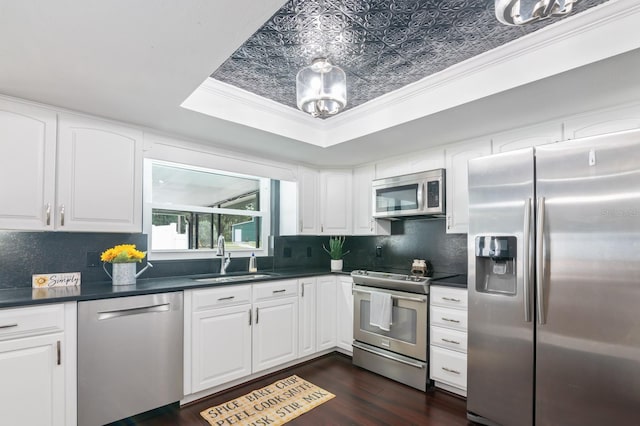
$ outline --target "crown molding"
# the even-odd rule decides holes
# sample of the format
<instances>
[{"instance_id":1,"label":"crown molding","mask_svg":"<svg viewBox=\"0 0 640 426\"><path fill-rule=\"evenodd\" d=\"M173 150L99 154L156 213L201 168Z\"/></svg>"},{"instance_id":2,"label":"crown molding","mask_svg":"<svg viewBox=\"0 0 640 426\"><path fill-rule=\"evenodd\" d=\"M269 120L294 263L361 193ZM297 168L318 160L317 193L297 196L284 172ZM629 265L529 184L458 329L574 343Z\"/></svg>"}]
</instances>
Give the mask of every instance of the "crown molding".
<instances>
[{"instance_id":1,"label":"crown molding","mask_svg":"<svg viewBox=\"0 0 640 426\"><path fill-rule=\"evenodd\" d=\"M325 120L315 119L297 110L227 84L209 78L182 103L183 107L219 118L277 134L321 147L328 147L373 133L501 92L635 49L640 48L640 40L637 36L637 29L640 25L640 4L635 0L611 0L605 3L564 19L504 45L455 65L402 88L377 98Z\"/></svg>"}]
</instances>

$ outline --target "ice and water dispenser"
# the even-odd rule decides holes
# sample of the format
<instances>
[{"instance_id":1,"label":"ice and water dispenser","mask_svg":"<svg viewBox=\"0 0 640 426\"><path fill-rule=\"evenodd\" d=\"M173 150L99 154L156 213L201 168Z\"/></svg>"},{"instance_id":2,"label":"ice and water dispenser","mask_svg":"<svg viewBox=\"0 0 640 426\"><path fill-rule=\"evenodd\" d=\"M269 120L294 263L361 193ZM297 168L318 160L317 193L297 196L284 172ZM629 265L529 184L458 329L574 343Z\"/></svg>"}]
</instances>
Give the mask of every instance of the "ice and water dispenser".
<instances>
[{"instance_id":1,"label":"ice and water dispenser","mask_svg":"<svg viewBox=\"0 0 640 426\"><path fill-rule=\"evenodd\" d=\"M475 239L476 282L475 284L477 292L508 294L515 295L516 293L516 236L480 236Z\"/></svg>"}]
</instances>

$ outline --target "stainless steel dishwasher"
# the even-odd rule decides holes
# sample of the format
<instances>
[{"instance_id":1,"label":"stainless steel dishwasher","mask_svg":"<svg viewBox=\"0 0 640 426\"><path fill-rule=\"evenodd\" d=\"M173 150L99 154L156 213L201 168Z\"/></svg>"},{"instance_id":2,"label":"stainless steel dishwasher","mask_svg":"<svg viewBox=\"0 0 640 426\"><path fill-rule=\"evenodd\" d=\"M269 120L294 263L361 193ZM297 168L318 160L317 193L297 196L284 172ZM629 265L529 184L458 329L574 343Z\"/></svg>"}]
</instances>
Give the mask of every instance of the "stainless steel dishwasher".
<instances>
[{"instance_id":1,"label":"stainless steel dishwasher","mask_svg":"<svg viewBox=\"0 0 640 426\"><path fill-rule=\"evenodd\" d=\"M102 425L150 410L180 400L183 396L183 292L167 293L96 300L78 303L78 424L82 426Z\"/></svg>"}]
</instances>

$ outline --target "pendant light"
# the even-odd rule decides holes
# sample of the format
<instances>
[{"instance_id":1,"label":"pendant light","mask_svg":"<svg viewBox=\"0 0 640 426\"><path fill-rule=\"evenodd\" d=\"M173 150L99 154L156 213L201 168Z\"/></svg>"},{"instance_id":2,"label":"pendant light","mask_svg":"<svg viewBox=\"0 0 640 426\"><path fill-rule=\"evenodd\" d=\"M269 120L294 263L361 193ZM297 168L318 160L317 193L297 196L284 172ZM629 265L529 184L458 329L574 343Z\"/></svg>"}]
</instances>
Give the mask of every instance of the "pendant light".
<instances>
[{"instance_id":1,"label":"pendant light","mask_svg":"<svg viewBox=\"0 0 640 426\"><path fill-rule=\"evenodd\" d=\"M302 69L297 73L296 80L297 105L299 109L315 117L325 118L336 114L343 110L346 105L347 100L346 85L346 75L342 69L332 64L325 58L315 58L310 65Z\"/></svg>"}]
</instances>

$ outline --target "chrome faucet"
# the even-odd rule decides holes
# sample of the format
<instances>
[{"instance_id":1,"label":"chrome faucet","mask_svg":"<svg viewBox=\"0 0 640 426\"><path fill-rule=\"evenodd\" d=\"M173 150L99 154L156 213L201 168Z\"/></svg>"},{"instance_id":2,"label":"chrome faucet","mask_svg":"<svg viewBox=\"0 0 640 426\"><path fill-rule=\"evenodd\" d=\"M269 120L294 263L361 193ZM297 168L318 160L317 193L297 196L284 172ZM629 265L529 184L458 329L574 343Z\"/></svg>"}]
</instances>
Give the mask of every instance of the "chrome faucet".
<instances>
[{"instance_id":1,"label":"chrome faucet","mask_svg":"<svg viewBox=\"0 0 640 426\"><path fill-rule=\"evenodd\" d=\"M225 260L225 239L223 235L224 234L220 234L217 241L216 256L221 256L220 274L222 275L226 274L226 270L230 263L231 257L231 252L227 253L227 257Z\"/></svg>"}]
</instances>

